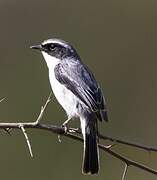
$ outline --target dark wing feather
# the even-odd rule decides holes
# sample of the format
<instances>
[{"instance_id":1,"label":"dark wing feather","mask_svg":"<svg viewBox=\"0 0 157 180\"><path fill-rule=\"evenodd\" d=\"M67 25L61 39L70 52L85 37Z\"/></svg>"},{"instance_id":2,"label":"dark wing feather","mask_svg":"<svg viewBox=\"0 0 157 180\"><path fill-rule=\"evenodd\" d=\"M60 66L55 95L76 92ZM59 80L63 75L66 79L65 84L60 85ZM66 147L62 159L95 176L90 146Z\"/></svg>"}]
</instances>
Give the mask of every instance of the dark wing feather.
<instances>
[{"instance_id":1,"label":"dark wing feather","mask_svg":"<svg viewBox=\"0 0 157 180\"><path fill-rule=\"evenodd\" d=\"M95 112L99 120L101 120L103 119L107 121L107 115L106 108L103 95L100 88L97 83L93 75L88 69L86 66L78 62L72 63L70 61L67 63L61 63L56 66L54 72L55 70L55 76L58 81L62 84L66 86L66 88L73 92L90 110Z\"/></svg>"}]
</instances>

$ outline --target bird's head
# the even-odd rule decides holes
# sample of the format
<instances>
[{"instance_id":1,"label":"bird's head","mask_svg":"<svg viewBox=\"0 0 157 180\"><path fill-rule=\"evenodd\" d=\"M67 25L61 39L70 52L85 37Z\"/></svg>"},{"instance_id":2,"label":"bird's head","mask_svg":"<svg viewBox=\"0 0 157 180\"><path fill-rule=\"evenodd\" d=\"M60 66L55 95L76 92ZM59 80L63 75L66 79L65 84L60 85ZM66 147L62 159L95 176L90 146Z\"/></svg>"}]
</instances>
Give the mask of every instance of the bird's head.
<instances>
[{"instance_id":1,"label":"bird's head","mask_svg":"<svg viewBox=\"0 0 157 180\"><path fill-rule=\"evenodd\" d=\"M78 55L76 51L73 47L73 46L66 42L60 39L50 39L43 41L41 44L32 46L29 48L35 49L41 51L47 63L49 61L56 60L58 62L68 58L71 58L78 57Z\"/></svg>"}]
</instances>

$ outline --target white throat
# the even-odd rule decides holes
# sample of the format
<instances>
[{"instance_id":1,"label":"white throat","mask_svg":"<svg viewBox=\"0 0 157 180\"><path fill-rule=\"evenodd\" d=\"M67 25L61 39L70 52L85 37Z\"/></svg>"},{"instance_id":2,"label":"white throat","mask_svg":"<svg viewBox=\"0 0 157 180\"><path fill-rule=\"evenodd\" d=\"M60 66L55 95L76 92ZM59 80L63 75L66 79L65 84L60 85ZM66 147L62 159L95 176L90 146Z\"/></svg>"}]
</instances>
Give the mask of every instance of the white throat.
<instances>
[{"instance_id":1,"label":"white throat","mask_svg":"<svg viewBox=\"0 0 157 180\"><path fill-rule=\"evenodd\" d=\"M43 56L46 62L49 69L49 71L54 70L55 66L61 62L61 60L50 55L45 52L42 51Z\"/></svg>"}]
</instances>

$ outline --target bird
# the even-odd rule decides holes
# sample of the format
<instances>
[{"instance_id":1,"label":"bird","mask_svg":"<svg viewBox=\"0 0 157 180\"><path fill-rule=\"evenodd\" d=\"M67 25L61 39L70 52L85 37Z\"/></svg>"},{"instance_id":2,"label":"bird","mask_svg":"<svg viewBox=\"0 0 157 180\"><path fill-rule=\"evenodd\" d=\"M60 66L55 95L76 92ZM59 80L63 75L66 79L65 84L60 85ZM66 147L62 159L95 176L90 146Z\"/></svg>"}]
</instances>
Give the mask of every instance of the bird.
<instances>
[{"instance_id":1,"label":"bird","mask_svg":"<svg viewBox=\"0 0 157 180\"><path fill-rule=\"evenodd\" d=\"M69 43L63 40L57 38L54 38L43 41L41 44L31 46L30 48L38 50L42 53L48 68L49 79L52 90L56 98L65 111L67 115L67 120L62 125L66 127L68 122L72 119L80 118L81 131L83 136L84 144L83 157L82 170L83 174L95 175L99 173L100 165L99 165L98 136L98 120L103 121L108 121L106 102L103 94L101 89L94 76L90 69L84 64L75 48Z\"/></svg>"}]
</instances>

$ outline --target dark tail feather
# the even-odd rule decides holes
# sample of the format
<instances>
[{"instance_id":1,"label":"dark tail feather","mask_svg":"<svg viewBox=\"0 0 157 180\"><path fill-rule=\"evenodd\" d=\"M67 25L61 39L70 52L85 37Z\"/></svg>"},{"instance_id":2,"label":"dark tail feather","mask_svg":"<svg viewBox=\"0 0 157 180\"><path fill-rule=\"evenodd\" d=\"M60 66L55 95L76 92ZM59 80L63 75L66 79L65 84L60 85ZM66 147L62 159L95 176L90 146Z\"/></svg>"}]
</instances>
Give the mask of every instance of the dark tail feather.
<instances>
[{"instance_id":1,"label":"dark tail feather","mask_svg":"<svg viewBox=\"0 0 157 180\"><path fill-rule=\"evenodd\" d=\"M86 129L84 131L85 134L83 134L84 138L84 154L83 165L83 169L82 169L84 174L98 174L99 168L99 158L97 142L97 131L96 122L94 121L88 121L88 123L87 124L85 119L85 127L81 127Z\"/></svg>"}]
</instances>

